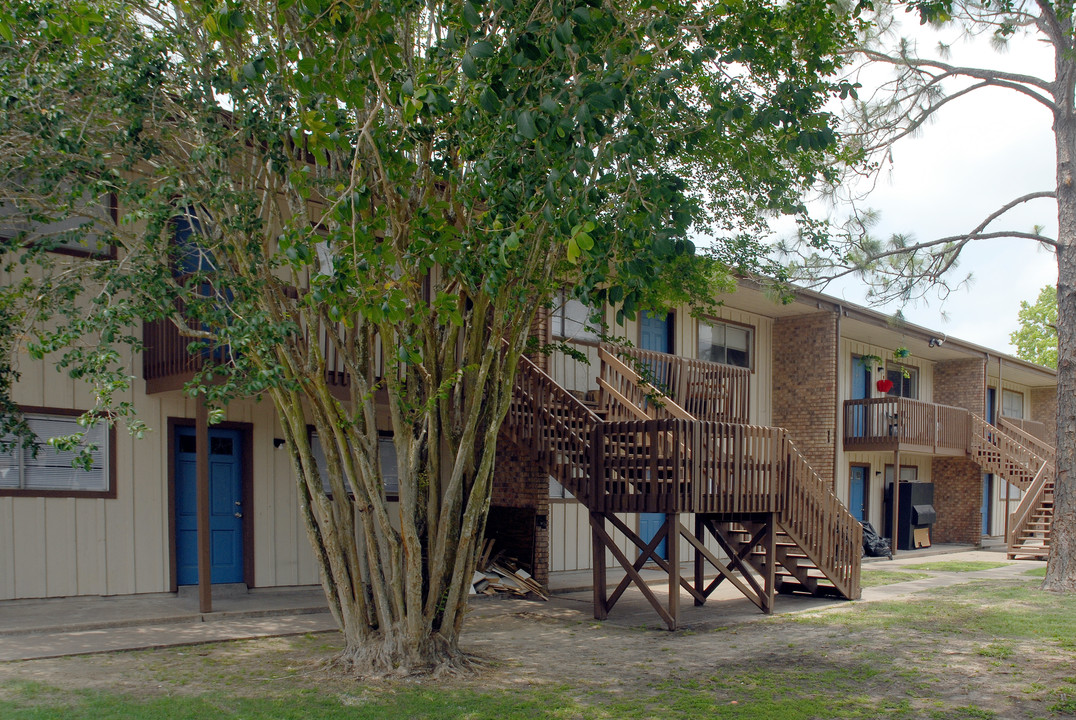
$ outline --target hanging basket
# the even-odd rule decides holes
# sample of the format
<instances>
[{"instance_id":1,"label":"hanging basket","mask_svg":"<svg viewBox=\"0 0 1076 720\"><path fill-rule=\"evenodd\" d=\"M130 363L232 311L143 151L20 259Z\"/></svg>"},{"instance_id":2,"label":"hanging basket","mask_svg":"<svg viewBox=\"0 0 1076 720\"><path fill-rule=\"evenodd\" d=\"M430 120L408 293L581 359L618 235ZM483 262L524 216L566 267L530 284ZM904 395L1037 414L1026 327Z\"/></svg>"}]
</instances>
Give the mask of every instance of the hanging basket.
<instances>
[{"instance_id":1,"label":"hanging basket","mask_svg":"<svg viewBox=\"0 0 1076 720\"><path fill-rule=\"evenodd\" d=\"M893 388L894 384L892 381L886 378L887 379L881 379L877 381L876 386L879 391L883 393L887 393Z\"/></svg>"}]
</instances>

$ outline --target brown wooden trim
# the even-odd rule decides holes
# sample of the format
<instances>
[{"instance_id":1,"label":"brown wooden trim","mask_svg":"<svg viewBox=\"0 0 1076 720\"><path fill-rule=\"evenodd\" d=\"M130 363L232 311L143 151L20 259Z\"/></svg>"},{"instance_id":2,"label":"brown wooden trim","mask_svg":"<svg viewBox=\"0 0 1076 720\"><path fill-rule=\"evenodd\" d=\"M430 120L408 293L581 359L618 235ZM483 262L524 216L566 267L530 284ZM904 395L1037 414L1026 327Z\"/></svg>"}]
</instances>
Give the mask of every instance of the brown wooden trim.
<instances>
[{"instance_id":1,"label":"brown wooden trim","mask_svg":"<svg viewBox=\"0 0 1076 720\"><path fill-rule=\"evenodd\" d=\"M241 495L243 499L244 581L250 589L255 586L254 560L254 518L253 507L254 499L253 476L253 424L242 422L224 421L213 426L214 428L236 430L240 431L243 456L241 480L242 484ZM170 416L167 420L168 456L167 479L168 531L169 555L169 579L171 592L178 592L176 559L175 506L175 428L180 427L196 427L195 419Z\"/></svg>"},{"instance_id":2,"label":"brown wooden trim","mask_svg":"<svg viewBox=\"0 0 1076 720\"><path fill-rule=\"evenodd\" d=\"M115 499L117 495L117 463L116 430L114 426L108 429L108 446L106 451L108 455L108 465L107 490L101 491L58 490L15 489L9 488L0 490L0 497L78 498L93 499ZM24 414L37 414L70 417L77 417L83 415L85 411L67 408L56 408L20 405L19 410Z\"/></svg>"},{"instance_id":3,"label":"brown wooden trim","mask_svg":"<svg viewBox=\"0 0 1076 720\"><path fill-rule=\"evenodd\" d=\"M176 437L175 428L180 425L192 426L194 421L169 416L167 420L167 470L167 495L166 499L168 522L169 584L170 592L178 592L176 540L175 505L175 468L176 460L175 453Z\"/></svg>"}]
</instances>

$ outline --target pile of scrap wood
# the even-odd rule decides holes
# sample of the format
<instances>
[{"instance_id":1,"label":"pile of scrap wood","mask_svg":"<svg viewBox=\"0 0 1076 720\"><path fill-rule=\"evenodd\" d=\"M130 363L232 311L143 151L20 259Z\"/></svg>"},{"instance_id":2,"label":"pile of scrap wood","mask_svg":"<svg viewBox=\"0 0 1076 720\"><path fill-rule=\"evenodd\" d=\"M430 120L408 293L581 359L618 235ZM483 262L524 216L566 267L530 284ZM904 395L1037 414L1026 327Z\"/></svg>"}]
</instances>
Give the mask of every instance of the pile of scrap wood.
<instances>
[{"instance_id":1,"label":"pile of scrap wood","mask_svg":"<svg viewBox=\"0 0 1076 720\"><path fill-rule=\"evenodd\" d=\"M493 540L486 541L478 567L472 579L471 594L489 595L504 594L522 597L532 594L544 600L549 600L545 590L528 572L520 568L514 558L502 557L502 553L492 554Z\"/></svg>"}]
</instances>

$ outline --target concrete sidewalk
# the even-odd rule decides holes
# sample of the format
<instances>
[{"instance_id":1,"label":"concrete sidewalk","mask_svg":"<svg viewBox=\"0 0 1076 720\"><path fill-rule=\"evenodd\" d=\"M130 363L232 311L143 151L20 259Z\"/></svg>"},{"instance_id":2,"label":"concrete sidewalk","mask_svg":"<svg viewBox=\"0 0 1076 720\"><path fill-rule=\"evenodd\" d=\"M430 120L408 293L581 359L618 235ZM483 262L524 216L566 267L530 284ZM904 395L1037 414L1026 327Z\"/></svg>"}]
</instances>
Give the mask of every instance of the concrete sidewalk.
<instances>
[{"instance_id":1,"label":"concrete sidewalk","mask_svg":"<svg viewBox=\"0 0 1076 720\"><path fill-rule=\"evenodd\" d=\"M135 650L242 639L331 631L337 629L320 587L258 589L214 597L214 613L199 614L196 598L168 594L114 597L90 597L0 602L0 662L124 650ZM951 546L927 552L905 553L893 561L865 560L864 569L895 569L924 562L924 558L946 554L945 560L1008 562L1005 567L974 573L938 572L924 579L865 589L861 602L898 599L928 590L985 578L1018 577L1040 564L1024 561L1007 561L1003 553ZM592 595L588 572L556 575L549 583L554 594L547 603L482 597L471 603L471 613L478 617L495 617L500 614L525 612L532 615L592 622ZM686 630L698 630L764 620L768 618L728 583L722 584L703 607L695 607L689 595L682 593L680 626ZM628 589L605 623L623 627L664 629L664 624L637 589ZM797 613L829 607L849 606L847 601L798 595L779 595L775 602L775 614ZM659 571L643 570L658 599L667 597L667 581ZM609 572L609 582L615 586L622 573Z\"/></svg>"}]
</instances>

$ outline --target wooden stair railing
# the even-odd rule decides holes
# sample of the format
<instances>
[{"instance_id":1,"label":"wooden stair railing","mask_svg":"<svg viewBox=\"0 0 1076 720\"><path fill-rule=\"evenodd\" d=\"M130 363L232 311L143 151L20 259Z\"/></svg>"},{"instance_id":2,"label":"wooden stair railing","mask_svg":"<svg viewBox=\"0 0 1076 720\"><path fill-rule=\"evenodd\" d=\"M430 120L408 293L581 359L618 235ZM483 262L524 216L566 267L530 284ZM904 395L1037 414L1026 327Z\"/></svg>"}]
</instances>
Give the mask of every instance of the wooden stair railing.
<instances>
[{"instance_id":1,"label":"wooden stair railing","mask_svg":"<svg viewBox=\"0 0 1076 720\"><path fill-rule=\"evenodd\" d=\"M1046 458L1042 457L1026 445L1013 433L1001 427L991 425L977 415L971 414L968 451L969 456L982 467L985 472L999 475L1022 490L1026 490L1031 484Z\"/></svg>"},{"instance_id":2,"label":"wooden stair railing","mask_svg":"<svg viewBox=\"0 0 1076 720\"><path fill-rule=\"evenodd\" d=\"M548 473L570 492L587 505L591 502L593 455L592 439L596 428L602 420L580 400L562 387L526 357L520 357L513 396L502 430L514 442L521 447L532 449L538 461Z\"/></svg>"},{"instance_id":3,"label":"wooden stair railing","mask_svg":"<svg viewBox=\"0 0 1076 720\"><path fill-rule=\"evenodd\" d=\"M1054 447L1014 423L1009 418L999 417L996 425L1003 433L1013 437L1018 442L1029 449L1040 458L1054 462L1056 461L1056 451Z\"/></svg>"},{"instance_id":4,"label":"wooden stair railing","mask_svg":"<svg viewBox=\"0 0 1076 720\"><path fill-rule=\"evenodd\" d=\"M1035 478L1025 492L1020 504L1010 517L1010 533L1007 539L1009 559L1013 559L1018 555L1044 558L1049 554L1050 539L1053 511L1053 493L1056 470L1053 462L1045 461ZM1032 523L1037 518L1041 524L1037 527L1032 527Z\"/></svg>"},{"instance_id":5,"label":"wooden stair railing","mask_svg":"<svg viewBox=\"0 0 1076 720\"><path fill-rule=\"evenodd\" d=\"M729 424L728 440L710 440L704 432L700 443L689 437L670 439L672 447L679 447L684 461L695 467L695 485L690 510L701 513L713 512L718 508L706 506L721 501L707 493L700 493L698 486L706 477L713 484L722 474L722 464L738 475L762 468L770 474L776 494L769 509L778 512L778 523L842 595L853 599L860 596L860 566L862 527L799 453L784 430L773 428L759 428L743 424ZM599 351L602 365L599 384L603 391L602 407L609 417L631 416L649 418L662 417L699 422L692 415L603 346ZM658 364L666 369L663 376L672 384L679 358L659 353L619 349L622 353L631 353L636 361ZM744 451L746 437L758 437L754 442L755 454ZM693 462L692 449L698 450L700 463ZM705 470L700 464L711 464Z\"/></svg>"},{"instance_id":6,"label":"wooden stair railing","mask_svg":"<svg viewBox=\"0 0 1076 720\"><path fill-rule=\"evenodd\" d=\"M603 361L602 378L635 403L644 402L647 396L660 397L662 402L676 407L671 410L672 416L699 420L747 424L749 417L750 373L748 369L654 351L603 343L599 353ZM634 381L635 389L625 387L626 377L607 376L605 364L611 358L617 361L617 373L621 372L618 366L624 366L638 379ZM642 379L640 370L644 370L647 377ZM675 414L678 408L684 414Z\"/></svg>"},{"instance_id":7,"label":"wooden stair railing","mask_svg":"<svg viewBox=\"0 0 1076 720\"><path fill-rule=\"evenodd\" d=\"M1009 559L1019 556L1044 557L1048 556L1053 513L1053 491L1056 472L1056 452L1054 448L1004 417L999 418L996 426L988 424L981 418L972 414L968 453L987 472L996 474L1022 490L1024 494L1016 510L1009 515L1007 542Z\"/></svg>"}]
</instances>

